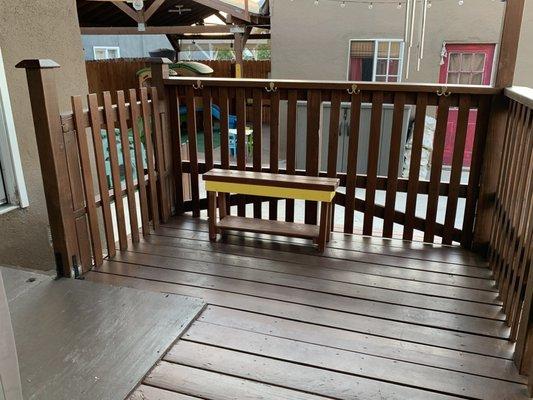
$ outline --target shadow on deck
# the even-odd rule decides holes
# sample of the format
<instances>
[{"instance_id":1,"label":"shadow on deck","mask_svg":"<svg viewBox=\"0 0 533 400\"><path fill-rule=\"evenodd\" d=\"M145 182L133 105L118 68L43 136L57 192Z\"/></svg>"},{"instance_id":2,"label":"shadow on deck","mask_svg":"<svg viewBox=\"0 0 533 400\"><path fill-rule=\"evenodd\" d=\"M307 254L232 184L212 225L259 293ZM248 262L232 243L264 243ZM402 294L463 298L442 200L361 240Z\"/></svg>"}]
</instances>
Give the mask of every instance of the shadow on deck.
<instances>
[{"instance_id":1,"label":"shadow on deck","mask_svg":"<svg viewBox=\"0 0 533 400\"><path fill-rule=\"evenodd\" d=\"M508 342L509 331L494 282L486 263L473 254L457 248L334 233L323 256L300 240L248 234L229 234L216 243L209 243L206 221L183 217L174 219L138 244L130 244L129 248L87 275L88 280L203 298L209 306L147 377L134 395L134 399L250 399L254 398L297 399L335 398L340 399L457 399L527 399L526 377L519 375L512 361L514 345Z\"/></svg>"}]
</instances>

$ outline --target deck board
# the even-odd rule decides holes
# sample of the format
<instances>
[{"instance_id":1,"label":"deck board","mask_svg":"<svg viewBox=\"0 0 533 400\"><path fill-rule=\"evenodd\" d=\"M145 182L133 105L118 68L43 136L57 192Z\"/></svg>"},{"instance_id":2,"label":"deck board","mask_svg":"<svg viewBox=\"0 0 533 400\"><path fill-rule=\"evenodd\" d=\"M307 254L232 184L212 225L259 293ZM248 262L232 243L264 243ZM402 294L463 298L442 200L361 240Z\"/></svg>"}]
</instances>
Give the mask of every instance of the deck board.
<instances>
[{"instance_id":1,"label":"deck board","mask_svg":"<svg viewBox=\"0 0 533 400\"><path fill-rule=\"evenodd\" d=\"M216 243L209 243L206 221L183 217L173 219L147 238L88 274L90 280L143 289L199 297L210 305L145 379L146 399L179 400L170 393L212 400L238 398L314 399L318 398L359 399L527 399L526 378L518 373L512 361L513 345L506 340L509 334L491 274L482 260L460 249L416 244L402 241L333 234L331 244L321 256L305 240L270 237L262 234L228 233Z\"/></svg>"}]
</instances>

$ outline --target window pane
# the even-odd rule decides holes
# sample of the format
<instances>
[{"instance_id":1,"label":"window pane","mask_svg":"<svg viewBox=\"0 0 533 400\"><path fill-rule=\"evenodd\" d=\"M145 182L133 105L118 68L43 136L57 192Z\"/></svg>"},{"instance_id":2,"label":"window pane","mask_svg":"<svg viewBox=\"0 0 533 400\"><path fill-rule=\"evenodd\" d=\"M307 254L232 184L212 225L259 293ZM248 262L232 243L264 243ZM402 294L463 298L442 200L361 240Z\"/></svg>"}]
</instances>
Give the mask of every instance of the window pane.
<instances>
[{"instance_id":1,"label":"window pane","mask_svg":"<svg viewBox=\"0 0 533 400\"><path fill-rule=\"evenodd\" d=\"M467 73L462 73L460 74L459 83L462 84L470 84L470 82L471 74Z\"/></svg>"},{"instance_id":2,"label":"window pane","mask_svg":"<svg viewBox=\"0 0 533 400\"><path fill-rule=\"evenodd\" d=\"M113 58L118 58L118 50L116 49L108 49L108 58L112 59Z\"/></svg>"},{"instance_id":3,"label":"window pane","mask_svg":"<svg viewBox=\"0 0 533 400\"><path fill-rule=\"evenodd\" d=\"M376 82L386 82L386 76L376 76Z\"/></svg>"},{"instance_id":4,"label":"window pane","mask_svg":"<svg viewBox=\"0 0 533 400\"><path fill-rule=\"evenodd\" d=\"M388 63L386 59L384 60L379 58L377 62L376 75L386 75L387 73L387 65Z\"/></svg>"},{"instance_id":5,"label":"window pane","mask_svg":"<svg viewBox=\"0 0 533 400\"><path fill-rule=\"evenodd\" d=\"M388 82L398 82L398 80L397 76L389 76L388 78Z\"/></svg>"},{"instance_id":6,"label":"window pane","mask_svg":"<svg viewBox=\"0 0 533 400\"><path fill-rule=\"evenodd\" d=\"M451 53L449 56L449 63L448 70L451 72L455 72L460 71L461 65L460 53Z\"/></svg>"},{"instance_id":7,"label":"window pane","mask_svg":"<svg viewBox=\"0 0 533 400\"><path fill-rule=\"evenodd\" d=\"M400 56L401 43L399 42L391 42L390 54L390 58L399 58Z\"/></svg>"},{"instance_id":8,"label":"window pane","mask_svg":"<svg viewBox=\"0 0 533 400\"><path fill-rule=\"evenodd\" d=\"M462 56L462 62L461 71L469 72L472 71L472 64L473 54L469 53L463 53Z\"/></svg>"},{"instance_id":9,"label":"window pane","mask_svg":"<svg viewBox=\"0 0 533 400\"><path fill-rule=\"evenodd\" d=\"M391 60L389 61L389 65L388 74L391 75L398 75L399 71L399 61L397 60Z\"/></svg>"},{"instance_id":10,"label":"window pane","mask_svg":"<svg viewBox=\"0 0 533 400\"><path fill-rule=\"evenodd\" d=\"M447 82L450 84L457 84L458 82L459 77L459 73L449 73Z\"/></svg>"},{"instance_id":11,"label":"window pane","mask_svg":"<svg viewBox=\"0 0 533 400\"><path fill-rule=\"evenodd\" d=\"M351 41L350 57L356 57L365 58L369 57L374 58L374 41Z\"/></svg>"},{"instance_id":12,"label":"window pane","mask_svg":"<svg viewBox=\"0 0 533 400\"><path fill-rule=\"evenodd\" d=\"M391 42L379 42L378 47L378 57L383 58L387 58L389 53L389 43Z\"/></svg>"},{"instance_id":13,"label":"window pane","mask_svg":"<svg viewBox=\"0 0 533 400\"><path fill-rule=\"evenodd\" d=\"M471 84L477 85L481 85L483 82L483 74L481 73L476 73L472 74Z\"/></svg>"},{"instance_id":14,"label":"window pane","mask_svg":"<svg viewBox=\"0 0 533 400\"><path fill-rule=\"evenodd\" d=\"M105 59L106 57L106 50L104 49L95 49L94 51L95 59Z\"/></svg>"},{"instance_id":15,"label":"window pane","mask_svg":"<svg viewBox=\"0 0 533 400\"><path fill-rule=\"evenodd\" d=\"M484 68L485 60L485 54L481 53L475 53L473 57L473 61L472 70L474 71L483 72Z\"/></svg>"}]
</instances>

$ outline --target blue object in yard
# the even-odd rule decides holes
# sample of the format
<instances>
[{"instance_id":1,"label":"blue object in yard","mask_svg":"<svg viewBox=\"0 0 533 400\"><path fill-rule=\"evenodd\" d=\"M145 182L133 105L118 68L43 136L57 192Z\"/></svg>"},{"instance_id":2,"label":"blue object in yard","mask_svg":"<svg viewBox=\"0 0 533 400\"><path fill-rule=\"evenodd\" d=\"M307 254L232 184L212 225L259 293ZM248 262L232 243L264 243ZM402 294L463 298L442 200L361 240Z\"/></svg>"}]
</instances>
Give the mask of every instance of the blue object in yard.
<instances>
[{"instance_id":1,"label":"blue object in yard","mask_svg":"<svg viewBox=\"0 0 533 400\"><path fill-rule=\"evenodd\" d=\"M211 113L213 118L220 121L221 117L220 107L216 105L213 104L211 107ZM236 129L237 125L237 117L234 115L228 115L228 125L229 129ZM181 104L180 109L180 116L184 116L187 117L187 106ZM198 106L197 111L198 112L202 112L203 108ZM182 118L182 121L186 121L186 118Z\"/></svg>"}]
</instances>

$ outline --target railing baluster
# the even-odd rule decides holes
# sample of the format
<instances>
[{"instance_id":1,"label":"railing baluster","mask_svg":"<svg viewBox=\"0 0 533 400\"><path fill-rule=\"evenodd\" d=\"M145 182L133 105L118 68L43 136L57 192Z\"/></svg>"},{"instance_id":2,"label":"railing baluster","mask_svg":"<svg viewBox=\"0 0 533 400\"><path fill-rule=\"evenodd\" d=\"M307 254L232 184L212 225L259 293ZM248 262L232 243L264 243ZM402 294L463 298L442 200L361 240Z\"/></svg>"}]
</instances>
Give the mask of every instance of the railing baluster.
<instances>
[{"instance_id":1,"label":"railing baluster","mask_svg":"<svg viewBox=\"0 0 533 400\"><path fill-rule=\"evenodd\" d=\"M144 161L142 150L141 136L139 130L138 123L140 119L139 106L137 102L136 89L130 89L129 94L130 108L132 129L137 177L141 215L142 231L144 237L150 233L149 221L148 202L146 188L146 184L144 166ZM181 170L181 162L180 164L180 172Z\"/></svg>"},{"instance_id":2,"label":"railing baluster","mask_svg":"<svg viewBox=\"0 0 533 400\"><path fill-rule=\"evenodd\" d=\"M360 120L362 96L360 92L354 92L351 96L350 121L349 130L349 137L347 163L346 182L345 212L344 223L344 233L353 233L354 223L355 194L356 190L357 168L357 160L360 124Z\"/></svg>"},{"instance_id":3,"label":"railing baluster","mask_svg":"<svg viewBox=\"0 0 533 400\"><path fill-rule=\"evenodd\" d=\"M253 93L253 170L260 173L262 169L262 136L263 132L262 128L263 116L263 108L262 89L258 88L254 88ZM256 200L253 204L254 211L253 212L254 218L262 219L262 204L260 200Z\"/></svg>"},{"instance_id":4,"label":"railing baluster","mask_svg":"<svg viewBox=\"0 0 533 400\"><path fill-rule=\"evenodd\" d=\"M327 173L328 177L336 177L337 173L338 154L339 152L338 141L340 133L340 113L341 93L338 91L333 91L331 95L330 123L329 128L328 152L327 165ZM331 230L334 231L335 211L335 201L334 199L331 208Z\"/></svg>"},{"instance_id":5,"label":"railing baluster","mask_svg":"<svg viewBox=\"0 0 533 400\"><path fill-rule=\"evenodd\" d=\"M203 104L203 120L204 142L204 148L206 170L212 169L214 164L213 159L213 135L212 108L212 104L211 89L207 87L203 87L203 94L202 98Z\"/></svg>"},{"instance_id":6,"label":"railing baluster","mask_svg":"<svg viewBox=\"0 0 533 400\"><path fill-rule=\"evenodd\" d=\"M129 144L129 139L127 121L127 116L125 98L123 91L117 91L117 105L121 143L126 189L129 215L130 219L131 238L134 243L139 241L139 231L137 215L137 209L135 197L135 189L133 181L133 176L131 162L132 159Z\"/></svg>"},{"instance_id":7,"label":"railing baluster","mask_svg":"<svg viewBox=\"0 0 533 400\"><path fill-rule=\"evenodd\" d=\"M307 93L307 119L306 152L306 174L309 176L319 176L320 141L321 119L322 114L321 107L321 92L318 90L309 90ZM305 224L317 224L317 213L318 209L316 201L305 201Z\"/></svg>"},{"instance_id":8,"label":"railing baluster","mask_svg":"<svg viewBox=\"0 0 533 400\"><path fill-rule=\"evenodd\" d=\"M427 93L419 93L417 97L415 123L414 127L412 144L411 149L411 158L409 170L408 185L405 216L405 221L403 235L403 240L413 240L413 235L414 224L416 213L416 209L419 186L420 167L424 132L425 128L426 110L428 102L428 97Z\"/></svg>"},{"instance_id":9,"label":"railing baluster","mask_svg":"<svg viewBox=\"0 0 533 400\"><path fill-rule=\"evenodd\" d=\"M379 91L373 93L372 100L372 107L370 129L370 133L368 153L367 176L367 181L365 199L365 208L363 230L363 235L372 235L373 231L373 222L375 210L375 197L377 185L377 172L379 152L381 132L381 126L383 106L383 92Z\"/></svg>"},{"instance_id":10,"label":"railing baluster","mask_svg":"<svg viewBox=\"0 0 533 400\"><path fill-rule=\"evenodd\" d=\"M225 87L220 87L219 90L219 104L221 116L220 119L221 150L221 164L222 168L226 169L230 169L229 141L229 106L228 89ZM226 199L227 195L223 193L224 202L226 206L226 215L230 215L230 203L229 199Z\"/></svg>"},{"instance_id":11,"label":"railing baluster","mask_svg":"<svg viewBox=\"0 0 533 400\"><path fill-rule=\"evenodd\" d=\"M279 89L271 93L270 104L270 173L278 173L279 169L279 124L280 102L280 96ZM278 216L278 199L273 199L269 201L269 220L277 220Z\"/></svg>"},{"instance_id":12,"label":"railing baluster","mask_svg":"<svg viewBox=\"0 0 533 400\"><path fill-rule=\"evenodd\" d=\"M186 90L187 121L187 127L189 146L189 154L191 170L190 174L191 176L191 191L193 206L193 217L200 217L199 192L199 177L198 160L197 137L196 112L195 89L190 85Z\"/></svg>"},{"instance_id":13,"label":"railing baluster","mask_svg":"<svg viewBox=\"0 0 533 400\"><path fill-rule=\"evenodd\" d=\"M395 208L398 177L400 150L402 145L401 141L403 125L405 102L405 93L396 93L394 97L394 104L393 119L391 131L390 145L388 165L387 182L385 208L383 230L383 236L390 238L393 236L393 227Z\"/></svg>"},{"instance_id":14,"label":"railing baluster","mask_svg":"<svg viewBox=\"0 0 533 400\"><path fill-rule=\"evenodd\" d=\"M454 143L452 163L449 186L448 197L447 201L443 236L442 242L449 245L452 244L459 193L459 189L463 167L463 162L470 111L470 95L460 95L459 100L459 109Z\"/></svg>"},{"instance_id":15,"label":"railing baluster","mask_svg":"<svg viewBox=\"0 0 533 400\"><path fill-rule=\"evenodd\" d=\"M246 166L246 109L245 88L237 88L236 93L236 103L237 125L237 168L240 170L245 170ZM244 217L246 214L245 196L238 196L238 216Z\"/></svg>"},{"instance_id":16,"label":"railing baluster","mask_svg":"<svg viewBox=\"0 0 533 400\"><path fill-rule=\"evenodd\" d=\"M112 106L111 97L109 92L104 92L103 95L105 115L107 135L108 148L111 170L113 188L114 194L116 215L119 237L119 245L121 250L126 250L127 246L127 238L125 224L125 218L122 194L120 170L119 165L116 139L115 132L114 116L113 115L114 111Z\"/></svg>"},{"instance_id":17,"label":"railing baluster","mask_svg":"<svg viewBox=\"0 0 533 400\"><path fill-rule=\"evenodd\" d=\"M297 90L291 90L288 92L287 113L287 122L286 167L287 174L293 175L295 173L296 147L297 111ZM285 220L288 222L294 222L294 209L295 203L294 199L286 199L286 213Z\"/></svg>"},{"instance_id":18,"label":"railing baluster","mask_svg":"<svg viewBox=\"0 0 533 400\"><path fill-rule=\"evenodd\" d=\"M434 243L435 227L439 197L439 192L441 179L444 147L449 109L449 97L445 96L440 96L437 112L437 119L434 139L433 144L433 150L431 164L431 169L429 191L427 205L426 222L426 226L424 234L424 242Z\"/></svg>"}]
</instances>

